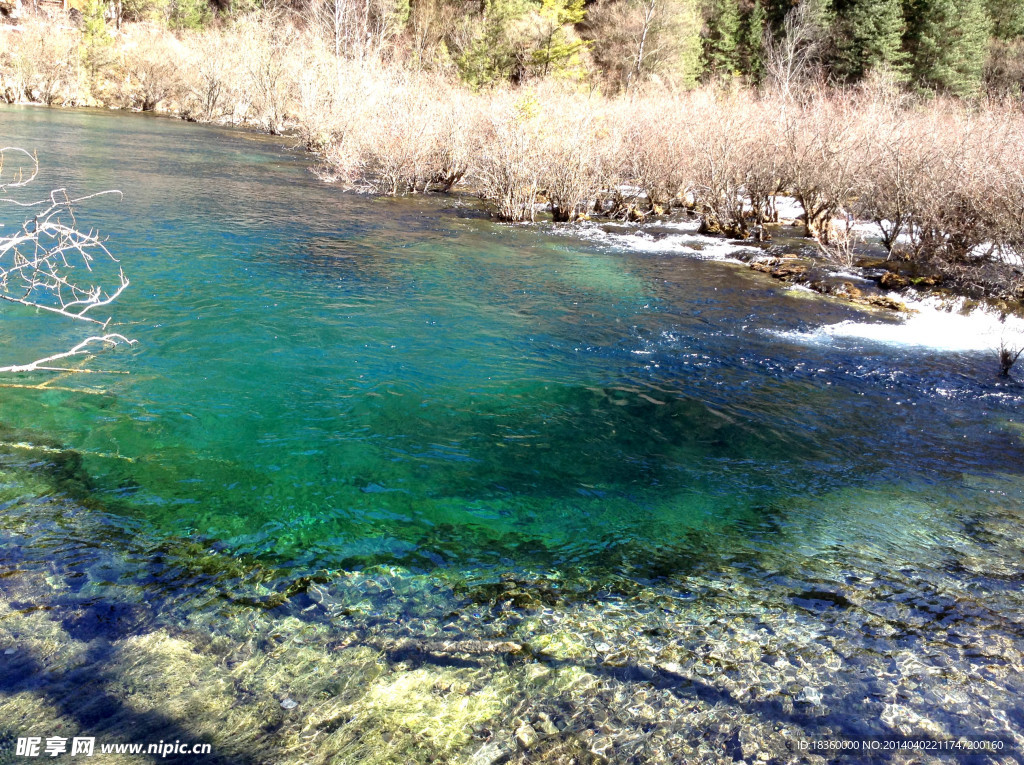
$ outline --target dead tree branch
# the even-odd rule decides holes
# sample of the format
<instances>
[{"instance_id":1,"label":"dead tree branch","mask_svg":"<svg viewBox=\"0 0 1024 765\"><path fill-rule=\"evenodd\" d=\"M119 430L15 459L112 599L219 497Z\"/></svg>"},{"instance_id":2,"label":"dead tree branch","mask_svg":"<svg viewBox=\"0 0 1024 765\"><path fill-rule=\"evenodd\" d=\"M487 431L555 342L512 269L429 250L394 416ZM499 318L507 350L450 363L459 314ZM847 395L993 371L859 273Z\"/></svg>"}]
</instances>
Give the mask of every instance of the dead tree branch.
<instances>
[{"instance_id":1,"label":"dead tree branch","mask_svg":"<svg viewBox=\"0 0 1024 765\"><path fill-rule=\"evenodd\" d=\"M130 284L122 268L117 267L116 286L105 286L98 282L110 276L110 264L117 263L98 231L79 229L74 210L82 203L106 195L122 196L120 191L107 191L76 197L60 187L44 198L26 202L0 196L0 202L32 211L15 233L0 236L0 301L100 326L105 331L111 321L111 316L101 319L88 314L92 311L109 307ZM39 164L36 156L18 147L5 147L0 150L0 195L27 185L38 177ZM97 345L115 346L135 343L117 332L87 337L70 349L28 363L0 366L0 372L68 371L49 366L50 362L86 355Z\"/></svg>"}]
</instances>

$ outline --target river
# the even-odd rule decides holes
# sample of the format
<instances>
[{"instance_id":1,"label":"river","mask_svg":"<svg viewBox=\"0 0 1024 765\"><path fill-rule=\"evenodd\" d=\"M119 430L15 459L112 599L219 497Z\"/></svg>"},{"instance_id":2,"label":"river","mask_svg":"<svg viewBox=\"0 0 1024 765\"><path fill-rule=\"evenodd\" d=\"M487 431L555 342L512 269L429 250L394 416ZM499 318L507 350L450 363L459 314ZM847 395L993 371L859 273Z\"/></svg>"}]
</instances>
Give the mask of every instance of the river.
<instances>
[{"instance_id":1,"label":"river","mask_svg":"<svg viewBox=\"0 0 1024 765\"><path fill-rule=\"evenodd\" d=\"M901 320L787 288L728 260L729 247L680 227L609 236L598 226L498 225L466 196L384 199L340 192L309 172L310 157L273 138L136 115L7 107L0 112L0 143L37 151L43 169L36 189L122 190L123 200L96 199L78 211L80 224L102 230L132 285L113 308L114 329L138 341L91 361L106 374L69 376L38 390L26 376L5 377L0 413L10 443L58 444L64 456L50 471L10 448L5 553L5 640L26 660L1 673L9 710L57 730L93 731L123 740L141 731L213 741L223 761L414 761L479 761L587 756L626 762L804 758L799 741L982 738L999 744L998 758L1020 756L1024 719L1021 697L1024 453L1020 386L997 378L993 353L982 346L914 340ZM0 355L14 363L66 348L77 329L12 306L5 308ZM62 698L78 692L71 654L100 673L116 708L93 719ZM154 721L160 693L138 689L132 670L168 659L167 676L205 665ZM272 669L277 633L290 658L311 651L300 667ZM245 661L260 691L223 689ZM222 738L233 709L250 710L237 741ZM194 708L196 687L222 701ZM360 694L339 679L362 676ZM486 701L456 705L450 694ZM7 229L20 211L4 206Z\"/></svg>"}]
</instances>

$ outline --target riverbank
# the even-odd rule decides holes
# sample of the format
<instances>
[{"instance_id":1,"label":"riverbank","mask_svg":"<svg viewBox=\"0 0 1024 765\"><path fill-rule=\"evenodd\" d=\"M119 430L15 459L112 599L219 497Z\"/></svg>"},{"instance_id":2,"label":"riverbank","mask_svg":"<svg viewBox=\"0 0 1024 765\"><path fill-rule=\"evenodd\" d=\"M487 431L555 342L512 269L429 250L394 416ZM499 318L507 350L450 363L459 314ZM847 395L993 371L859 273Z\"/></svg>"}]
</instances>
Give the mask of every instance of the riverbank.
<instances>
[{"instance_id":1,"label":"riverbank","mask_svg":"<svg viewBox=\"0 0 1024 765\"><path fill-rule=\"evenodd\" d=\"M148 23L124 24L114 37L86 45L79 30L44 18L26 19L20 32L4 31L9 44L0 58L0 92L7 101L160 111L189 120L291 133L318 156L320 176L348 188L384 195L447 192L463 186L482 198L497 219L512 221L535 220L540 211L561 222L593 217L635 221L685 209L698 215L703 231L740 239L760 239L779 218L778 198L788 193L797 207L781 217L796 218L823 258L850 268L864 253L864 238L877 238L900 279L933 281L954 294L1021 303L1024 185L1016 159L1024 150L1024 121L1015 103L980 103L914 98L880 78L845 91L808 87L797 93L707 88L670 94L651 89L610 97L549 77L522 85L473 91L444 74L374 58L342 59L299 17L255 13L221 25L176 34ZM82 58L92 45L104 53Z\"/></svg>"}]
</instances>

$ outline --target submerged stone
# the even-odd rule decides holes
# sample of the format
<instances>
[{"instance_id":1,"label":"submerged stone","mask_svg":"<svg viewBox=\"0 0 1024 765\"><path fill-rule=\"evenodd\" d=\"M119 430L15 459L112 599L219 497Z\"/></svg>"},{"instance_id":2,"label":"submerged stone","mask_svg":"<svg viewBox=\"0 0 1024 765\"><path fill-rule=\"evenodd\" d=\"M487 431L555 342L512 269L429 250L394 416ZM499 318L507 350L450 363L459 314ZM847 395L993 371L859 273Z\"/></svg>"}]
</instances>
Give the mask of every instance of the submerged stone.
<instances>
[{"instance_id":1,"label":"submerged stone","mask_svg":"<svg viewBox=\"0 0 1024 765\"><path fill-rule=\"evenodd\" d=\"M527 645L532 652L538 655L562 661L575 660L592 657L592 652L588 645L578 636L565 631L559 631L552 633L538 636L530 640Z\"/></svg>"},{"instance_id":2,"label":"submerged stone","mask_svg":"<svg viewBox=\"0 0 1024 765\"><path fill-rule=\"evenodd\" d=\"M524 749L530 749L539 741L539 737L533 726L528 723L523 723L515 730L515 737L519 746Z\"/></svg>"}]
</instances>

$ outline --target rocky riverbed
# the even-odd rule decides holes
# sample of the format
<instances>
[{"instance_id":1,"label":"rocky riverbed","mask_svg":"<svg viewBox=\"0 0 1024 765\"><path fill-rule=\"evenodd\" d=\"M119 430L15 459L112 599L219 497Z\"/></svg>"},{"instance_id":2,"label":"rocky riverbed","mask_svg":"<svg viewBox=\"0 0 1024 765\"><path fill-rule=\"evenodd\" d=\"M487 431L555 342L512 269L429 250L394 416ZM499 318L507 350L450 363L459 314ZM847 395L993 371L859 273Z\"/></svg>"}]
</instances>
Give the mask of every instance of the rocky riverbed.
<instances>
[{"instance_id":1,"label":"rocky riverbed","mask_svg":"<svg viewBox=\"0 0 1024 765\"><path fill-rule=\"evenodd\" d=\"M519 570L413 572L394 568L313 572L301 577L219 554L213 545L151 538L128 521L72 496L83 487L73 454L21 445L5 454L3 468L3 557L0 561L0 762L14 762L11 751L17 736L96 736L98 743L182 741L212 743L206 762L296 763L397 762L535 763L826 762L838 756L802 748L802 742L990 742L991 750L958 755L918 749L877 751L873 758L890 762L1018 762L1024 750L1024 598L1017 585L1024 573L1018 518L1024 499L1012 481L993 478L964 484L991 498L983 513L973 512L927 567L902 566L893 551L874 547L853 551L808 522L799 528L800 550L784 558L740 547L729 557L710 555L658 580ZM928 510L882 489L829 498L830 503L867 523ZM919 527L894 534L897 551L928 530ZM104 763L145 761L134 755L105 755ZM868 759L863 751L846 752L850 762Z\"/></svg>"}]
</instances>

